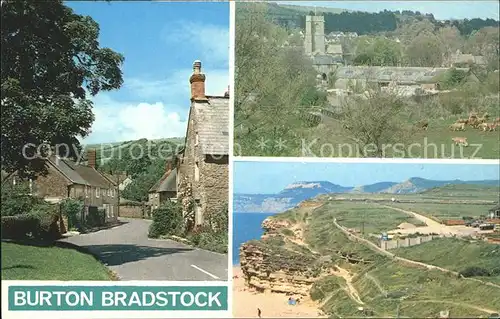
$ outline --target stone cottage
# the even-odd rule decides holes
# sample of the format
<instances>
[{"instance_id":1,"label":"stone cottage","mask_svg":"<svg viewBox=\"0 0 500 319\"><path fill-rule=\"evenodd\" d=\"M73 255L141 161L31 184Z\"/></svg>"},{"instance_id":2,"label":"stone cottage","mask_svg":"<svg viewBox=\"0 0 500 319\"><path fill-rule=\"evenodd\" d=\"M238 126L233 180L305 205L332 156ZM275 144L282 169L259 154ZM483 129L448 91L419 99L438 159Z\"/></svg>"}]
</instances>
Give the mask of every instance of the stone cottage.
<instances>
[{"instance_id":1,"label":"stone cottage","mask_svg":"<svg viewBox=\"0 0 500 319\"><path fill-rule=\"evenodd\" d=\"M88 165L78 164L68 159L52 156L47 159L47 163L48 175L37 177L34 182L29 184L33 195L43 198L47 201L55 203L67 198L77 199L81 199L86 206L105 209L106 213L106 222L113 222L117 220L118 214L118 191L116 183L95 169L96 157L95 150L88 151Z\"/></svg>"},{"instance_id":2,"label":"stone cottage","mask_svg":"<svg viewBox=\"0 0 500 319\"><path fill-rule=\"evenodd\" d=\"M158 208L160 205L169 200L175 202L177 199L177 168L173 166L172 160L168 160L166 166L165 172L162 176L150 189L148 193L148 203L152 212L153 210Z\"/></svg>"},{"instance_id":3,"label":"stone cottage","mask_svg":"<svg viewBox=\"0 0 500 319\"><path fill-rule=\"evenodd\" d=\"M206 77L201 70L201 62L197 60L193 65L193 73L190 78L191 90L191 106L189 111L187 131L185 139L185 149L178 154L177 169L177 188L178 196L183 198L184 215L194 214L194 225L203 225L212 214L220 213L222 208L228 203L228 168L229 134L229 95L228 91L224 96L209 96L205 94L205 83ZM194 201L194 212L186 205L189 199Z\"/></svg>"}]
</instances>

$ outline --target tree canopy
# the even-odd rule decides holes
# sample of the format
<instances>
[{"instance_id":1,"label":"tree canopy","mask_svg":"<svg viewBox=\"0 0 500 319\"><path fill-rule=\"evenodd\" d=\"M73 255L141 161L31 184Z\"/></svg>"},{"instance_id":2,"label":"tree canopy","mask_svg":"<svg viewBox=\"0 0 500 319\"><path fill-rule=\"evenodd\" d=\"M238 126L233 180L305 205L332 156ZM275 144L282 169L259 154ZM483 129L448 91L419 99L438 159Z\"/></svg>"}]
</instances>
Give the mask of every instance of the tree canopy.
<instances>
[{"instance_id":1,"label":"tree canopy","mask_svg":"<svg viewBox=\"0 0 500 319\"><path fill-rule=\"evenodd\" d=\"M50 145L54 151L61 151L63 155L75 156L80 147L78 137L88 136L94 118L90 97L100 92L120 88L123 82L121 67L125 57L109 48L99 47L99 25L90 17L76 14L60 0L52 1L21 1L4 1L1 12L2 21L1 64L1 107L1 140L2 152L1 159L2 169L8 172L16 172L21 176L32 176L46 171L43 158L34 156L40 153L43 157L47 155L50 148L41 148L40 145ZM64 148L53 149L59 144L64 144L70 146L68 150Z\"/></svg>"}]
</instances>

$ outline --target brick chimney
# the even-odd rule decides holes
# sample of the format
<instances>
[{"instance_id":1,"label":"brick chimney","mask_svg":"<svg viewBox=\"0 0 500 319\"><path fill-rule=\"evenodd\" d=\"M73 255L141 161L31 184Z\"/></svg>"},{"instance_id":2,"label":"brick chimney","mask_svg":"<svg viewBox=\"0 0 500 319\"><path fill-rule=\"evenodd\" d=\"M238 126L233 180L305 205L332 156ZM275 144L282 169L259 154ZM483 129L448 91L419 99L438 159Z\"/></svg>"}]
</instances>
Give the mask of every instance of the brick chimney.
<instances>
[{"instance_id":1,"label":"brick chimney","mask_svg":"<svg viewBox=\"0 0 500 319\"><path fill-rule=\"evenodd\" d=\"M193 64L193 73L190 78L191 90L191 101L208 101L205 94L205 81L206 77L201 71L201 61L197 60Z\"/></svg>"},{"instance_id":2,"label":"brick chimney","mask_svg":"<svg viewBox=\"0 0 500 319\"><path fill-rule=\"evenodd\" d=\"M96 165L96 150L94 149L89 149L87 152L88 167L89 166L95 169Z\"/></svg>"}]
</instances>

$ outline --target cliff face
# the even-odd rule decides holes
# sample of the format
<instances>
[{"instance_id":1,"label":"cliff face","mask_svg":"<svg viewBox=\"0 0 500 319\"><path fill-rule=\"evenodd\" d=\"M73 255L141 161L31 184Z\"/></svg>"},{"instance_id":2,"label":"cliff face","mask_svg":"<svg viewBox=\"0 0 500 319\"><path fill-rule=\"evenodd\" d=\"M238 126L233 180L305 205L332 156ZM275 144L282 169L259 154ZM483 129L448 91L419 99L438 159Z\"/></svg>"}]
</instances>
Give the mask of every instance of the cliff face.
<instances>
[{"instance_id":1,"label":"cliff face","mask_svg":"<svg viewBox=\"0 0 500 319\"><path fill-rule=\"evenodd\" d=\"M254 288L259 291L268 291L307 296L312 285L321 275L326 269L319 256L310 251L306 248L294 243L281 233L286 229L290 229L293 225L290 221L271 219L266 219L261 225L264 230L264 234L260 240L247 242L240 247L240 265L248 286ZM290 235L295 238L293 231L290 231Z\"/></svg>"}]
</instances>

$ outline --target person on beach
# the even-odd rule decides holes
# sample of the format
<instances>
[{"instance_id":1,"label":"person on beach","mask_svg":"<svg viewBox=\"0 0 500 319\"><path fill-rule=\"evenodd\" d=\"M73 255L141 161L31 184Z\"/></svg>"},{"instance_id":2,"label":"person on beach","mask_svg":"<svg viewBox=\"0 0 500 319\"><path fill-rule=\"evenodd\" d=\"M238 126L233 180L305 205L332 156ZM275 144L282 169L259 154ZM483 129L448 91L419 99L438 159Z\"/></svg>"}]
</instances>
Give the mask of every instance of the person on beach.
<instances>
[{"instance_id":1,"label":"person on beach","mask_svg":"<svg viewBox=\"0 0 500 319\"><path fill-rule=\"evenodd\" d=\"M260 308L257 308L258 312L258 317L261 318L261 312Z\"/></svg>"}]
</instances>

